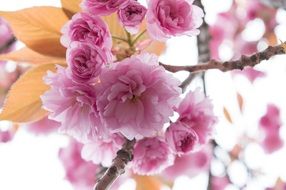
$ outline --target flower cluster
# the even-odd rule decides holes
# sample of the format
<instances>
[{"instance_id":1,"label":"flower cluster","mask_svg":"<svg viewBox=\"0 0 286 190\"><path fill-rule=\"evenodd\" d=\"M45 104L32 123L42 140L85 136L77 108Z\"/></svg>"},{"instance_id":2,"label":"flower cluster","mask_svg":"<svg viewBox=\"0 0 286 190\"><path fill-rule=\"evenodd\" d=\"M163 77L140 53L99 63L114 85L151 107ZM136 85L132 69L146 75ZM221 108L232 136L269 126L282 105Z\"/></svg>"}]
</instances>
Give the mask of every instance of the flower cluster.
<instances>
[{"instance_id":1,"label":"flower cluster","mask_svg":"<svg viewBox=\"0 0 286 190\"><path fill-rule=\"evenodd\" d=\"M179 35L195 35L199 33L197 29L202 22L203 11L196 6L192 5L192 1L182 0L163 0L149 1L148 8L133 0L109 0L105 1L93 0L83 0L82 5L83 12L75 14L72 18L63 28L61 42L67 49L67 67L58 66L56 73L49 72L44 80L51 88L41 97L45 109L51 112L49 118L60 123L60 131L73 137L84 144L82 151L82 157L87 160L91 160L95 163L108 167L126 139L137 141L134 148L134 158L131 164L132 168L135 173L147 175L158 173L174 163L175 157L185 155L198 150L202 145L207 143L212 131L212 127L216 120L209 100L198 90L188 93L184 99L180 98L181 92L179 80L165 70L159 63L157 56L149 53L140 52L116 62L111 52L112 44L112 36L107 25L100 16L116 12L121 23L131 36L139 31L139 26L147 16L147 28L150 36L155 39L160 40ZM176 111L180 116L176 122L170 124L170 118ZM167 130L163 126L170 125ZM130 48L134 47L131 42Z\"/></svg>"}]
</instances>

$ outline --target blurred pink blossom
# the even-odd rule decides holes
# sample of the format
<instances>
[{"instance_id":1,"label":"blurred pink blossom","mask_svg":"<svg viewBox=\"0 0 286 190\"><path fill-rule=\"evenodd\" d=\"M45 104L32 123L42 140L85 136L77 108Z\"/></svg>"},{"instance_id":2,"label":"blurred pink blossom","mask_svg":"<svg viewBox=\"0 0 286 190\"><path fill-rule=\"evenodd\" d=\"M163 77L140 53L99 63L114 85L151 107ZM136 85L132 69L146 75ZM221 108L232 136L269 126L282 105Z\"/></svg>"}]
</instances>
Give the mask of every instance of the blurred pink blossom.
<instances>
[{"instance_id":1,"label":"blurred pink blossom","mask_svg":"<svg viewBox=\"0 0 286 190\"><path fill-rule=\"evenodd\" d=\"M6 143L12 140L14 136L14 132L11 130L1 131L0 129L0 143Z\"/></svg>"},{"instance_id":2,"label":"blurred pink blossom","mask_svg":"<svg viewBox=\"0 0 286 190\"><path fill-rule=\"evenodd\" d=\"M278 150L284 145L284 141L281 138L279 133L280 131L281 126L280 111L278 107L273 104L270 104L267 106L267 110L264 116L259 120L260 129L262 129L264 133L264 136L262 140L262 146L267 153L271 153Z\"/></svg>"},{"instance_id":3,"label":"blurred pink blossom","mask_svg":"<svg viewBox=\"0 0 286 190\"><path fill-rule=\"evenodd\" d=\"M178 177L182 175L187 175L185 176L193 177L203 172L208 170L211 158L211 152L210 147L206 146L198 152L191 153L176 157L173 165L165 169L162 173L163 176L170 180L173 180Z\"/></svg>"},{"instance_id":4,"label":"blurred pink blossom","mask_svg":"<svg viewBox=\"0 0 286 190\"><path fill-rule=\"evenodd\" d=\"M136 174L143 175L152 175L157 174L164 170L167 167L173 164L174 160L174 155L172 154L170 149L168 145L159 137L154 137L152 138L145 138L141 140L136 143L134 148L133 155L134 157L131 163L131 166L133 170Z\"/></svg>"},{"instance_id":5,"label":"blurred pink blossom","mask_svg":"<svg viewBox=\"0 0 286 190\"><path fill-rule=\"evenodd\" d=\"M83 0L81 4L81 7L83 11L87 11L88 12L92 15L107 15L117 11L120 8L125 6L129 1L130 0Z\"/></svg>"},{"instance_id":6,"label":"blurred pink blossom","mask_svg":"<svg viewBox=\"0 0 286 190\"><path fill-rule=\"evenodd\" d=\"M34 134L39 135L47 135L53 132L56 132L60 126L60 123L56 122L56 121L48 119L48 117L44 117L44 118L38 121L26 124L26 127L28 131Z\"/></svg>"},{"instance_id":7,"label":"blurred pink blossom","mask_svg":"<svg viewBox=\"0 0 286 190\"><path fill-rule=\"evenodd\" d=\"M239 75L243 76L248 79L251 83L254 83L257 79L262 78L266 76L266 73L263 72L255 69L251 67L247 67L242 70L243 71L238 70L232 71L233 76L236 77L234 76L239 76Z\"/></svg>"},{"instance_id":8,"label":"blurred pink blossom","mask_svg":"<svg viewBox=\"0 0 286 190\"><path fill-rule=\"evenodd\" d=\"M212 176L211 181L211 189L214 190L224 190L230 183L229 179L225 176L221 177L216 176Z\"/></svg>"},{"instance_id":9,"label":"blurred pink blossom","mask_svg":"<svg viewBox=\"0 0 286 190\"><path fill-rule=\"evenodd\" d=\"M163 41L173 36L185 35L189 35L191 36L200 34L198 28L203 22L202 18L204 14L201 8L192 4L194 0L148 0L147 23L147 28L149 33L152 38L158 40Z\"/></svg>"},{"instance_id":10,"label":"blurred pink blossom","mask_svg":"<svg viewBox=\"0 0 286 190\"><path fill-rule=\"evenodd\" d=\"M74 186L75 190L91 190L94 185L96 181L96 174L100 167L90 162L84 161L81 157L81 153L82 145L77 142L73 140L72 139L70 143L67 148L62 148L59 152L59 157L66 171L66 179L71 182L72 185Z\"/></svg>"}]
</instances>

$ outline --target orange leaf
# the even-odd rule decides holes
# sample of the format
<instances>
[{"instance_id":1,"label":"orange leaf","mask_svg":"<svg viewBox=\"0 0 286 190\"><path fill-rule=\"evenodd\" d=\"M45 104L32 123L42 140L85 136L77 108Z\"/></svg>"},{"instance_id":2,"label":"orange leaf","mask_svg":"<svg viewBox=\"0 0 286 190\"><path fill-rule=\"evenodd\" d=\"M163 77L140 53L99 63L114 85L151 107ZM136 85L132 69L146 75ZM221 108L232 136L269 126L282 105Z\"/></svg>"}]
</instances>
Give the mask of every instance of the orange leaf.
<instances>
[{"instance_id":1,"label":"orange leaf","mask_svg":"<svg viewBox=\"0 0 286 190\"><path fill-rule=\"evenodd\" d=\"M28 71L19 78L12 86L6 98L3 109L0 115L0 120L7 120L20 123L24 122L28 122L35 121L45 116L46 116L47 112L41 108L42 106L40 97L45 91L50 88L44 83L42 78L46 74L48 70L56 71L55 64L44 64L33 68Z\"/></svg>"},{"instance_id":2,"label":"orange leaf","mask_svg":"<svg viewBox=\"0 0 286 190\"><path fill-rule=\"evenodd\" d=\"M61 0L61 2L63 9L67 15L71 18L73 14L78 13L76 12L80 12L81 8L80 10L80 6L79 6L82 0Z\"/></svg>"},{"instance_id":3,"label":"orange leaf","mask_svg":"<svg viewBox=\"0 0 286 190\"><path fill-rule=\"evenodd\" d=\"M237 99L238 103L241 113L243 112L244 104L244 100L241 94L239 93L237 93Z\"/></svg>"},{"instance_id":4,"label":"orange leaf","mask_svg":"<svg viewBox=\"0 0 286 190\"><path fill-rule=\"evenodd\" d=\"M60 31L62 27L69 19L61 8L51 7L42 7L37 7L29 8L13 12L6 12L0 11L0 15L8 21L11 26L16 38L23 42L30 48L40 53L47 55L64 57L66 49L60 44L60 38L61 34Z\"/></svg>"},{"instance_id":5,"label":"orange leaf","mask_svg":"<svg viewBox=\"0 0 286 190\"><path fill-rule=\"evenodd\" d=\"M65 58L54 57L52 56L43 55L30 49L26 47L23 48L6 54L0 54L0 60L7 61L13 61L21 63L38 64L46 64L50 63L57 64L65 64Z\"/></svg>"},{"instance_id":6,"label":"orange leaf","mask_svg":"<svg viewBox=\"0 0 286 190\"><path fill-rule=\"evenodd\" d=\"M120 38L127 39L126 33L123 27L120 23L119 21L116 13L113 13L113 14L106 16L101 17L103 18L103 19L107 24L112 35L113 36Z\"/></svg>"},{"instance_id":7,"label":"orange leaf","mask_svg":"<svg viewBox=\"0 0 286 190\"><path fill-rule=\"evenodd\" d=\"M160 190L162 186L162 185L161 181L157 178L153 176L143 176L135 175L134 178L137 184L136 186L136 190Z\"/></svg>"},{"instance_id":8,"label":"orange leaf","mask_svg":"<svg viewBox=\"0 0 286 190\"><path fill-rule=\"evenodd\" d=\"M225 118L229 121L227 122L233 123L233 121L230 114L226 108L224 107L223 106L223 111Z\"/></svg>"}]
</instances>

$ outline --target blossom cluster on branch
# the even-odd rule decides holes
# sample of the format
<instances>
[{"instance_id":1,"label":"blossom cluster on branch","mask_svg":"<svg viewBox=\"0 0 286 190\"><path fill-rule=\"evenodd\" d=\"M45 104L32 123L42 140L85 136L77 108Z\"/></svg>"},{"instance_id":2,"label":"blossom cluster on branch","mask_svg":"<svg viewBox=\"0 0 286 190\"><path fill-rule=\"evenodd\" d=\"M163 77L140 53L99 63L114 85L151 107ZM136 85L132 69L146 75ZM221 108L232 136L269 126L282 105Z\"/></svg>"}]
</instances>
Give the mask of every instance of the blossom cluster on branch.
<instances>
[{"instance_id":1,"label":"blossom cluster on branch","mask_svg":"<svg viewBox=\"0 0 286 190\"><path fill-rule=\"evenodd\" d=\"M211 136L216 119L213 113L211 101L204 97L203 93L198 89L187 94L185 98L181 98L180 82L160 65L157 56L149 53L140 53L119 61L114 60L111 49L112 45L112 37L108 27L99 15L107 15L117 11L119 19L127 31L135 32L147 12L147 29L150 36L156 40L164 40L172 36L183 35L198 35L198 28L202 21L203 12L200 8L185 0L167 1L149 1L147 11L137 1L108 1L104 3L97 1L86 0L82 2L83 12L75 14L62 30L63 35L61 39L62 44L67 47L67 67L58 66L56 73L49 72L44 81L51 87L42 97L44 108L50 112L49 118L61 123L59 130L75 138L84 144L82 155L86 160L91 160L96 164L101 164L106 167L111 166L118 150L120 150L126 139L136 139L131 167L135 173L143 175L157 174L174 163L175 155L185 155L201 149L202 145L206 144ZM180 117L174 121L169 120L176 111ZM163 126L167 124L167 131ZM131 36L128 40L132 43ZM127 32L128 36L132 34Z\"/></svg>"},{"instance_id":2,"label":"blossom cluster on branch","mask_svg":"<svg viewBox=\"0 0 286 190\"><path fill-rule=\"evenodd\" d=\"M192 82L198 72L204 72L211 69L216 69L224 72L236 70L233 74L244 74L252 83L259 77L263 77L267 74L252 68L264 60L268 60L274 56L286 53L286 42L279 44L274 32L277 22L275 15L277 10L260 3L260 0L246 1L233 1L229 11L218 14L216 22L209 25L203 18L205 12L201 1L187 0L146 0L146 6L135 0L61 0L63 8L47 7L28 8L14 13L0 11L0 15L9 21L17 39L27 45L22 49L11 53L0 55L0 59L35 64L11 87L0 115L0 119L23 123L28 131L37 135L46 135L58 130L72 138L69 146L59 152L59 156L66 171L66 178L78 189L91 189L93 185L95 190L109 189L114 181L117 185L130 177L140 182L141 178L147 179L152 175L160 176L169 183L180 175L194 176L204 171L209 172L208 189L221 190L227 186L235 183L228 171L231 163L236 161L244 165L250 177L256 175L256 171L248 167L243 157L246 144L252 142L258 143L268 155L276 151L285 144L280 134L282 125L280 110L275 104L269 103L266 112L257 123L261 132L258 137L253 138L244 133L238 137L239 141L229 150L223 149L217 139L213 139L214 127L218 120L214 113L212 102L207 95L206 81L203 74L204 89L197 88ZM167 65L159 61L159 56L166 45L166 40L180 36L198 37L199 64L183 66L178 63ZM0 20L0 29L5 37L0 38L0 53L8 51L12 47L15 40L6 24ZM245 26L257 21L264 25L264 30L259 39L251 40L245 38ZM0 134L0 142L10 141L18 126ZM212 172L213 162L220 162L224 170L223 176ZM173 72L188 71L190 75L182 84ZM244 97L237 92L237 100L242 115L244 107ZM223 113L230 124L234 123L231 114L224 106ZM11 84L1 82L0 89L6 94ZM11 75L14 82L23 71L17 69ZM190 84L194 90L182 93ZM125 172L125 177L115 180ZM224 153L225 158L217 153L220 151ZM224 50L231 50L230 54ZM269 3L276 6L278 3ZM0 63L1 68L6 66ZM243 184L238 187L243 189Z\"/></svg>"}]
</instances>

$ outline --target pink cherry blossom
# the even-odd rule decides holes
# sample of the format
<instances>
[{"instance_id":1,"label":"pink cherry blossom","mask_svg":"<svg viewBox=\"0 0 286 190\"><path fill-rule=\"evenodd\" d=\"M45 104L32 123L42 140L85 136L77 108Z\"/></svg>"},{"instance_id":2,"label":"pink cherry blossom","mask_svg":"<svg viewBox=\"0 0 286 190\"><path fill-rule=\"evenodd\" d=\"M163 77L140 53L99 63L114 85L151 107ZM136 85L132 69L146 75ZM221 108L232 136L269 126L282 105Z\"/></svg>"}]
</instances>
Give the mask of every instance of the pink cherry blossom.
<instances>
[{"instance_id":1,"label":"pink cherry blossom","mask_svg":"<svg viewBox=\"0 0 286 190\"><path fill-rule=\"evenodd\" d=\"M11 40L13 37L13 35L11 30L9 26L6 21L1 18L0 19L0 44L1 46L8 43L10 39ZM2 52L0 52L0 53L4 53Z\"/></svg>"},{"instance_id":2,"label":"pink cherry blossom","mask_svg":"<svg viewBox=\"0 0 286 190\"><path fill-rule=\"evenodd\" d=\"M211 136L213 129L214 124L216 123L217 119L213 112L213 107L210 100L207 98L205 98L204 94L198 89L197 89L193 92L189 92L180 104L177 110L180 116L178 120L194 130L194 131L198 136L198 141L200 145L207 143L207 142Z\"/></svg>"},{"instance_id":3,"label":"pink cherry blossom","mask_svg":"<svg viewBox=\"0 0 286 190\"><path fill-rule=\"evenodd\" d=\"M48 119L48 117L43 117L45 118L41 119L38 121L27 124L26 125L27 130L32 133L38 135L47 135L53 132L57 131L61 124L53 120Z\"/></svg>"},{"instance_id":4,"label":"pink cherry blossom","mask_svg":"<svg viewBox=\"0 0 286 190\"><path fill-rule=\"evenodd\" d=\"M181 155L189 153L192 151L196 150L196 146L198 142L198 136L194 130L186 125L186 124L179 122L175 122L177 123L172 123L168 128L165 134L166 141L170 146L173 151L180 156Z\"/></svg>"},{"instance_id":5,"label":"pink cherry blossom","mask_svg":"<svg viewBox=\"0 0 286 190\"><path fill-rule=\"evenodd\" d=\"M111 35L109 30L107 26L103 20L98 16L94 15L95 14L91 15L87 13L76 13L72 18L62 29L63 36L61 38L61 42L65 47L69 46L71 42L75 41L88 43L94 45L92 46L97 46L106 50L107 51L111 51L112 43Z\"/></svg>"},{"instance_id":6,"label":"pink cherry blossom","mask_svg":"<svg viewBox=\"0 0 286 190\"><path fill-rule=\"evenodd\" d=\"M95 102L96 97L93 87L82 84L74 83L71 78L71 74L68 69L58 66L57 68L57 72L53 73L49 71L47 75L44 79L46 84L50 86L49 90L41 96L43 106L46 110L50 112L49 118L56 121L61 123L59 131L67 134L74 137L80 141L84 141L88 139L92 138L97 134L102 132L101 123L96 109Z\"/></svg>"},{"instance_id":7,"label":"pink cherry blossom","mask_svg":"<svg viewBox=\"0 0 286 190\"><path fill-rule=\"evenodd\" d=\"M82 145L77 142L73 140L71 140L70 144L66 147L61 149L59 152L59 159L61 160L65 170L66 170L66 177L69 182L73 185L76 190L90 190L94 186L96 179L96 173L99 171L100 167L90 162L84 161L81 157L81 153Z\"/></svg>"},{"instance_id":8,"label":"pink cherry blossom","mask_svg":"<svg viewBox=\"0 0 286 190\"><path fill-rule=\"evenodd\" d=\"M176 157L173 165L165 169L162 173L162 174L166 179L173 180L178 177L182 175L187 175L185 176L193 177L201 173L202 172L207 171L209 168L211 158L211 154L210 147L206 146L198 152L195 152Z\"/></svg>"},{"instance_id":9,"label":"pink cherry blossom","mask_svg":"<svg viewBox=\"0 0 286 190\"><path fill-rule=\"evenodd\" d=\"M260 123L260 128L261 128L265 131L270 134L275 133L280 129L281 125L280 112L279 108L275 105L273 104L269 104L267 107L266 113L264 114L260 120L259 125Z\"/></svg>"},{"instance_id":10,"label":"pink cherry blossom","mask_svg":"<svg viewBox=\"0 0 286 190\"><path fill-rule=\"evenodd\" d=\"M192 4L194 0L148 0L147 23L147 28L149 33L151 37L157 40L163 41L173 36L185 35L189 35L191 36L200 34L198 28L203 22L202 18L204 14L201 8Z\"/></svg>"},{"instance_id":11,"label":"pink cherry blossom","mask_svg":"<svg viewBox=\"0 0 286 190\"><path fill-rule=\"evenodd\" d=\"M224 190L230 183L229 179L225 176L220 177L216 176L212 176L211 183L211 189L214 190Z\"/></svg>"},{"instance_id":12,"label":"pink cherry blossom","mask_svg":"<svg viewBox=\"0 0 286 190\"><path fill-rule=\"evenodd\" d=\"M270 154L282 148L284 144L284 142L281 138L279 134L273 134L269 135L266 135L262 141L261 144L263 148L266 153Z\"/></svg>"},{"instance_id":13,"label":"pink cherry blossom","mask_svg":"<svg viewBox=\"0 0 286 190\"><path fill-rule=\"evenodd\" d=\"M266 73L263 72L255 69L251 67L247 67L241 71L237 70L236 70L231 73L235 76L236 76L240 75L245 77L252 83L254 83L257 79L262 78L266 76Z\"/></svg>"},{"instance_id":14,"label":"pink cherry blossom","mask_svg":"<svg viewBox=\"0 0 286 190\"><path fill-rule=\"evenodd\" d=\"M85 160L89 161L93 161L93 163L102 165L105 167L109 167L112 163L112 161L115 157L118 150L121 149L124 142L124 138L121 136L117 134L113 134L108 138L99 138L85 144L82 150L82 156Z\"/></svg>"},{"instance_id":15,"label":"pink cherry blossom","mask_svg":"<svg viewBox=\"0 0 286 190\"><path fill-rule=\"evenodd\" d=\"M6 143L12 140L14 136L14 132L11 130L1 131L0 129L0 143Z\"/></svg>"},{"instance_id":16,"label":"pink cherry blossom","mask_svg":"<svg viewBox=\"0 0 286 190\"><path fill-rule=\"evenodd\" d=\"M128 5L120 9L119 8L118 15L119 19L127 31L132 34L136 34L139 30L139 26L140 24L143 20L147 11L147 9L136 1L135 0L131 0Z\"/></svg>"},{"instance_id":17,"label":"pink cherry blossom","mask_svg":"<svg viewBox=\"0 0 286 190\"><path fill-rule=\"evenodd\" d=\"M70 46L67 51L67 62L71 71L72 75L72 79L76 82L81 83L93 82L92 83L96 82L97 78L101 71L102 66L111 60L108 58L106 53L103 52L100 48L100 47L92 45L87 43L73 42Z\"/></svg>"},{"instance_id":18,"label":"pink cherry blossom","mask_svg":"<svg viewBox=\"0 0 286 190\"><path fill-rule=\"evenodd\" d=\"M159 66L157 56L148 54L146 53L128 58L118 63L113 64L111 68L107 68L103 70L100 76L100 82L97 100L98 110L108 129L114 132L120 132L129 139L147 137L153 136L158 132L162 130L164 123L169 122L169 117L173 115L173 109L179 100L179 96L181 91L179 87L180 82L170 74L167 73L163 67Z\"/></svg>"},{"instance_id":19,"label":"pink cherry blossom","mask_svg":"<svg viewBox=\"0 0 286 190\"><path fill-rule=\"evenodd\" d=\"M279 135L281 126L280 111L278 107L270 103L267 107L267 111L265 115L261 118L259 124L260 124L260 128L263 130L264 134L261 144L264 149L266 153L272 153L275 151L279 150L284 144L284 142Z\"/></svg>"},{"instance_id":20,"label":"pink cherry blossom","mask_svg":"<svg viewBox=\"0 0 286 190\"><path fill-rule=\"evenodd\" d=\"M83 10L88 12L93 15L107 15L117 11L119 8L124 7L127 3L128 5L129 0L83 0L81 4L81 6Z\"/></svg>"},{"instance_id":21,"label":"pink cherry blossom","mask_svg":"<svg viewBox=\"0 0 286 190\"><path fill-rule=\"evenodd\" d=\"M172 154L170 149L167 143L166 143L159 137L154 137L152 138L145 138L137 142L135 145L133 153L134 157L132 161L131 166L133 170L136 174L143 175L152 175L160 173L163 170L167 167L173 164L174 159L174 155Z\"/></svg>"}]
</instances>

